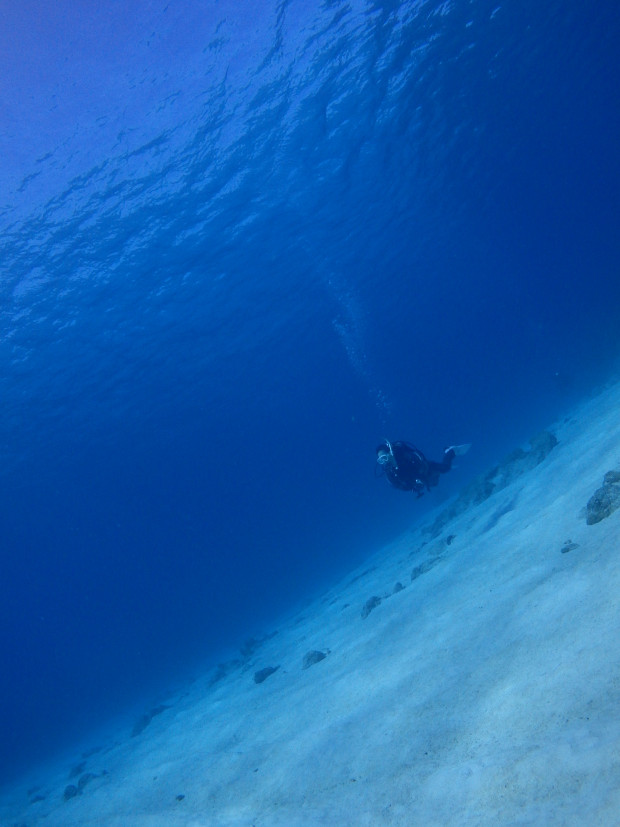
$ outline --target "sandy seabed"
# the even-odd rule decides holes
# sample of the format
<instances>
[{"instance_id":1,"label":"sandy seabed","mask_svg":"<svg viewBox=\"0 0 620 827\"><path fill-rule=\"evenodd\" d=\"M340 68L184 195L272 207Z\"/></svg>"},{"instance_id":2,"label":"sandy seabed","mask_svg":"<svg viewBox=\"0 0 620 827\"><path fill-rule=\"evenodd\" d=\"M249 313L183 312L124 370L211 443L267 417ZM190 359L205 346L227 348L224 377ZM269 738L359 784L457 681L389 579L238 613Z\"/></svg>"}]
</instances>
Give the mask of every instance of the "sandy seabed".
<instances>
[{"instance_id":1,"label":"sandy seabed","mask_svg":"<svg viewBox=\"0 0 620 827\"><path fill-rule=\"evenodd\" d=\"M467 509L434 515L379 552L330 591L247 648L244 657L214 669L143 714L132 731L110 731L108 741L69 765L64 759L0 793L1 825L61 827L154 827L346 825L619 825L620 817L620 508L593 525L586 522L586 507L608 472L620 470L620 385L613 385L549 428L559 442L542 461Z\"/></svg>"}]
</instances>

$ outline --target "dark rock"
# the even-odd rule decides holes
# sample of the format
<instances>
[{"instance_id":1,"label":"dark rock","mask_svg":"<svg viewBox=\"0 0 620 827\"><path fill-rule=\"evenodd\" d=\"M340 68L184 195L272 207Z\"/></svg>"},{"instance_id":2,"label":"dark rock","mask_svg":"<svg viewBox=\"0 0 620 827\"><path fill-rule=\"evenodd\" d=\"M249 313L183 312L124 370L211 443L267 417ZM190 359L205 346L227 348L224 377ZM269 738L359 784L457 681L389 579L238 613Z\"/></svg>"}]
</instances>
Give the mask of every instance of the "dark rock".
<instances>
[{"instance_id":1,"label":"dark rock","mask_svg":"<svg viewBox=\"0 0 620 827\"><path fill-rule=\"evenodd\" d=\"M452 542L456 539L456 535L452 534L451 534L446 537L446 545L450 546Z\"/></svg>"},{"instance_id":2,"label":"dark rock","mask_svg":"<svg viewBox=\"0 0 620 827\"><path fill-rule=\"evenodd\" d=\"M240 651L243 658L250 658L256 651L260 646L260 641L253 637L249 637L240 648Z\"/></svg>"},{"instance_id":3,"label":"dark rock","mask_svg":"<svg viewBox=\"0 0 620 827\"><path fill-rule=\"evenodd\" d=\"M425 573L430 570L438 563L441 558L437 557L432 558L427 560L417 566L412 570L411 577L412 582Z\"/></svg>"},{"instance_id":4,"label":"dark rock","mask_svg":"<svg viewBox=\"0 0 620 827\"><path fill-rule=\"evenodd\" d=\"M528 454L534 461L535 466L545 459L554 447L558 446L558 441L554 434L548 431L544 430L530 440L531 450Z\"/></svg>"},{"instance_id":5,"label":"dark rock","mask_svg":"<svg viewBox=\"0 0 620 827\"><path fill-rule=\"evenodd\" d=\"M185 796L184 794L180 794L178 795L177 795L175 800L179 802L184 800Z\"/></svg>"},{"instance_id":6,"label":"dark rock","mask_svg":"<svg viewBox=\"0 0 620 827\"><path fill-rule=\"evenodd\" d=\"M586 521L588 525L593 525L610 516L620 505L620 484L612 483L606 483L596 490L588 502L586 508Z\"/></svg>"},{"instance_id":7,"label":"dark rock","mask_svg":"<svg viewBox=\"0 0 620 827\"><path fill-rule=\"evenodd\" d=\"M68 785L64 791L63 797L65 801L67 801L75 797L80 794L80 790L74 785Z\"/></svg>"},{"instance_id":8,"label":"dark rock","mask_svg":"<svg viewBox=\"0 0 620 827\"><path fill-rule=\"evenodd\" d=\"M133 738L139 735L145 730L152 720L152 716L145 712L135 723L131 734Z\"/></svg>"},{"instance_id":9,"label":"dark rock","mask_svg":"<svg viewBox=\"0 0 620 827\"><path fill-rule=\"evenodd\" d=\"M561 549L561 553L567 553L579 547L579 544L573 543L571 539L566 540Z\"/></svg>"},{"instance_id":10,"label":"dark rock","mask_svg":"<svg viewBox=\"0 0 620 827\"><path fill-rule=\"evenodd\" d=\"M255 683L260 684L263 682L280 668L279 664L278 666L274 667L266 667L262 669L257 671L254 675L254 679Z\"/></svg>"},{"instance_id":11,"label":"dark rock","mask_svg":"<svg viewBox=\"0 0 620 827\"><path fill-rule=\"evenodd\" d=\"M395 584L392 591L392 594L396 594L404 589L404 587L400 581L399 581L395 583Z\"/></svg>"},{"instance_id":12,"label":"dark rock","mask_svg":"<svg viewBox=\"0 0 620 827\"><path fill-rule=\"evenodd\" d=\"M302 669L306 669L326 658L326 657L329 652L326 653L321 651L316 650L312 650L307 652L303 659L302 665Z\"/></svg>"},{"instance_id":13,"label":"dark rock","mask_svg":"<svg viewBox=\"0 0 620 827\"><path fill-rule=\"evenodd\" d=\"M43 801L45 800L45 796L40 794L35 795L31 800L30 798L30 803L32 804Z\"/></svg>"},{"instance_id":14,"label":"dark rock","mask_svg":"<svg viewBox=\"0 0 620 827\"><path fill-rule=\"evenodd\" d=\"M620 483L620 471L616 470L612 470L607 472L604 476L604 480L603 481L604 485L609 485L617 483Z\"/></svg>"},{"instance_id":15,"label":"dark rock","mask_svg":"<svg viewBox=\"0 0 620 827\"><path fill-rule=\"evenodd\" d=\"M381 603L381 598L377 596L373 596L367 600L362 609L361 614L362 619L367 618L370 613Z\"/></svg>"},{"instance_id":16,"label":"dark rock","mask_svg":"<svg viewBox=\"0 0 620 827\"><path fill-rule=\"evenodd\" d=\"M493 470L477 477L462 489L457 499L439 514L428 530L433 538L438 537L444 529L452 520L471 507L480 504L493 493L495 486L491 478L497 469Z\"/></svg>"},{"instance_id":17,"label":"dark rock","mask_svg":"<svg viewBox=\"0 0 620 827\"><path fill-rule=\"evenodd\" d=\"M504 488L521 475L531 470L543 461L549 453L558 443L557 439L551 432L543 431L530 440L531 449L527 452L520 448L512 452L497 466L490 471L477 477L461 491L456 500L438 516L428 530L432 537L437 537L452 520L472 507L482 503L495 492Z\"/></svg>"},{"instance_id":18,"label":"dark rock","mask_svg":"<svg viewBox=\"0 0 620 827\"><path fill-rule=\"evenodd\" d=\"M526 452L521 449L516 450L502 461L498 467L493 479L495 490L501 490L525 473L531 470L541 463L558 443L557 438L551 433L547 431L542 431L530 440L530 450Z\"/></svg>"},{"instance_id":19,"label":"dark rock","mask_svg":"<svg viewBox=\"0 0 620 827\"><path fill-rule=\"evenodd\" d=\"M267 641L274 637L278 634L277 630L259 638L249 637L240 648L241 653L243 658L247 660Z\"/></svg>"},{"instance_id":20,"label":"dark rock","mask_svg":"<svg viewBox=\"0 0 620 827\"><path fill-rule=\"evenodd\" d=\"M90 773L86 773L79 778L77 786L80 792L83 791L84 788L89 782L97 777L95 774L88 772Z\"/></svg>"},{"instance_id":21,"label":"dark rock","mask_svg":"<svg viewBox=\"0 0 620 827\"><path fill-rule=\"evenodd\" d=\"M74 778L78 776L83 773L86 766L86 762L84 761L78 764L72 768L69 774L69 779Z\"/></svg>"},{"instance_id":22,"label":"dark rock","mask_svg":"<svg viewBox=\"0 0 620 827\"><path fill-rule=\"evenodd\" d=\"M479 475L463 489L457 502L461 501L461 507L457 510L460 513L470 507L480 504L490 497L495 489L495 484L491 479L497 469L495 468L489 472Z\"/></svg>"},{"instance_id":23,"label":"dark rock","mask_svg":"<svg viewBox=\"0 0 620 827\"><path fill-rule=\"evenodd\" d=\"M208 686L211 687L228 676L230 674L237 669L241 667L242 663L240 660L236 659L227 662L218 664L213 673L209 681Z\"/></svg>"},{"instance_id":24,"label":"dark rock","mask_svg":"<svg viewBox=\"0 0 620 827\"><path fill-rule=\"evenodd\" d=\"M373 567L366 570L360 574L355 576L346 584L347 588L374 571L375 571L376 567Z\"/></svg>"},{"instance_id":25,"label":"dark rock","mask_svg":"<svg viewBox=\"0 0 620 827\"><path fill-rule=\"evenodd\" d=\"M154 708L149 712L141 716L136 722L131 733L132 737L136 737L142 733L150 723L154 717L160 714L170 707L166 705L161 705Z\"/></svg>"}]
</instances>

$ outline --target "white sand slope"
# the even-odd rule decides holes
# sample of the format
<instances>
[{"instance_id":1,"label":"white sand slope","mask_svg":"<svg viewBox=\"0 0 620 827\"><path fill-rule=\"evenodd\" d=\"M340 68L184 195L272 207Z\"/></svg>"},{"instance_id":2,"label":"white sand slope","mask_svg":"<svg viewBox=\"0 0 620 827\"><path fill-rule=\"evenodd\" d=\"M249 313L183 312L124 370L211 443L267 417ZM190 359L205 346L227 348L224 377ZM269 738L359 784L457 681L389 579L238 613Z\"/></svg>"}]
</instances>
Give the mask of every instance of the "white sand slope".
<instances>
[{"instance_id":1,"label":"white sand slope","mask_svg":"<svg viewBox=\"0 0 620 827\"><path fill-rule=\"evenodd\" d=\"M2 825L151 827L242 825L567 825L620 825L620 509L595 525L586 525L583 509L608 470L620 468L620 386L613 386L552 429L560 442L541 464L455 519L434 540L421 526L382 552L300 615L286 621L248 659L210 687L211 672L168 703L137 736L114 732L111 743L86 761L84 791L65 802L63 792L70 782L66 763L40 780L42 800L28 804L26 787L6 792L0 811ZM306 670L301 662L310 649L329 654ZM253 681L255 671L271 666L280 668L259 685ZM384 598L363 620L361 610L373 595ZM397 580L405 587L392 594Z\"/></svg>"}]
</instances>

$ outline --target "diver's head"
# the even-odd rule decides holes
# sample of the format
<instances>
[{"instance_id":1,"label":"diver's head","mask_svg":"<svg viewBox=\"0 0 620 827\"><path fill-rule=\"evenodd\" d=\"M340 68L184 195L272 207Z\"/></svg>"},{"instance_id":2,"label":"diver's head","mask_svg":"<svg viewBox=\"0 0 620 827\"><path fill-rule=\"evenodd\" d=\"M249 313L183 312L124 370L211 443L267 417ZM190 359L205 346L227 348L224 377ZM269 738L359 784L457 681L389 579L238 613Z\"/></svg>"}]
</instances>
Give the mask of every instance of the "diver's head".
<instances>
[{"instance_id":1,"label":"diver's head","mask_svg":"<svg viewBox=\"0 0 620 827\"><path fill-rule=\"evenodd\" d=\"M382 466L387 465L390 461L394 461L394 457L392 449L391 444L386 440L378 446L376 450L377 458L377 463Z\"/></svg>"}]
</instances>

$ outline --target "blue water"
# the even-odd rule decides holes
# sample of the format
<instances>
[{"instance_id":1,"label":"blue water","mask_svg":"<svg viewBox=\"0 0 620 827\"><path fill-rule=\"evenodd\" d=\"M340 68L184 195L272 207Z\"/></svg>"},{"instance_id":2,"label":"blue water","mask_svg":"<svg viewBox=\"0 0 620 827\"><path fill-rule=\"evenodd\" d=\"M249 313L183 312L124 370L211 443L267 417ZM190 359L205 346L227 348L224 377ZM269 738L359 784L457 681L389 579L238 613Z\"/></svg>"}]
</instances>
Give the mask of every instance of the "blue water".
<instances>
[{"instance_id":1,"label":"blue water","mask_svg":"<svg viewBox=\"0 0 620 827\"><path fill-rule=\"evenodd\" d=\"M23 2L0 12L0 268L1 628L0 779L53 755L150 693L277 624L282 614L355 565L606 379L620 357L618 3L461 0L189 3L142 0L126 5ZM448 443L471 441L474 447L433 494L418 501L374 478L374 447L383 436L412 440L432 458Z\"/></svg>"}]
</instances>

